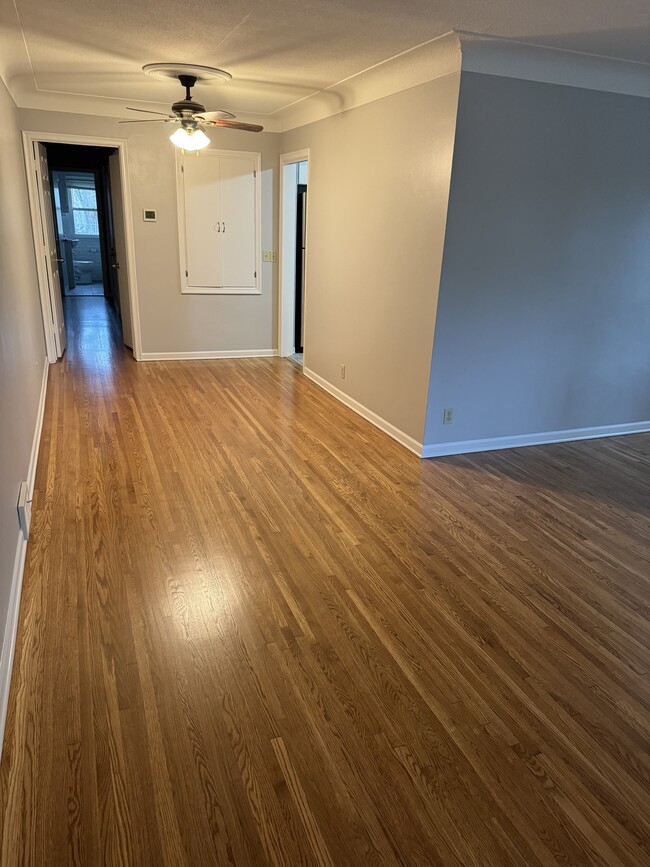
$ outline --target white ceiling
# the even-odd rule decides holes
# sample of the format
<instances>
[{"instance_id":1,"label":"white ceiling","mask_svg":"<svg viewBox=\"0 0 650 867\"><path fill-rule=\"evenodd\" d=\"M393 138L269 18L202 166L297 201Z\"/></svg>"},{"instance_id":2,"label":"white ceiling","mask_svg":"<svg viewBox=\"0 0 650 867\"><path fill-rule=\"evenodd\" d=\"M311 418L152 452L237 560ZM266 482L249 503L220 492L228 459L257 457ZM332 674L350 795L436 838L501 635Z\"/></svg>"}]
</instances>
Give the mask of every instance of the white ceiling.
<instances>
[{"instance_id":1,"label":"white ceiling","mask_svg":"<svg viewBox=\"0 0 650 867\"><path fill-rule=\"evenodd\" d=\"M284 108L419 44L453 30L463 30L569 50L650 64L650 0L397 0L218 0L55 0L0 0L0 71L19 105L84 110L92 96L96 106L90 112L124 116L123 105L168 104L181 95L179 86L143 75L142 64L165 61L190 62L221 67L232 73L235 79L225 86L199 86L196 95L209 109L225 108L247 118L277 116Z\"/></svg>"}]
</instances>

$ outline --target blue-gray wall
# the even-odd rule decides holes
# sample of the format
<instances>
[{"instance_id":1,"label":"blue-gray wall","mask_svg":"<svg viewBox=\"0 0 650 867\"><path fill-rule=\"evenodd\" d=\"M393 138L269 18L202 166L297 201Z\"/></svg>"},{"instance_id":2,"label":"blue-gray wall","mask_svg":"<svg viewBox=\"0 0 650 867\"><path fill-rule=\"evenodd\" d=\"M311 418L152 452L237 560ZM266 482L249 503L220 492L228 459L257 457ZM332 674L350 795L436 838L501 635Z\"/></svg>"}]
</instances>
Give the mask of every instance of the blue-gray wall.
<instances>
[{"instance_id":1,"label":"blue-gray wall","mask_svg":"<svg viewBox=\"0 0 650 867\"><path fill-rule=\"evenodd\" d=\"M433 444L638 422L650 419L650 100L628 96L473 73L462 74L454 158L424 442ZM444 407L454 408L454 423L442 425Z\"/></svg>"}]
</instances>

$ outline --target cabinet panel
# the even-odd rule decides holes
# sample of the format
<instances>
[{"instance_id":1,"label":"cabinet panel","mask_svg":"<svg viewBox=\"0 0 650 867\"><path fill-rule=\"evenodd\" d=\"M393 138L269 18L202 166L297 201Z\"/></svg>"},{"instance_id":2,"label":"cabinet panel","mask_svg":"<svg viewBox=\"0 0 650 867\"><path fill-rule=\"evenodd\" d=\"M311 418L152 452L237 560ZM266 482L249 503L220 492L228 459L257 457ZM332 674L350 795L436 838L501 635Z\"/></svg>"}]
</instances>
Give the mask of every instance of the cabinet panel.
<instances>
[{"instance_id":1,"label":"cabinet panel","mask_svg":"<svg viewBox=\"0 0 650 867\"><path fill-rule=\"evenodd\" d=\"M185 201L185 214L184 227L186 254L187 286L192 287L218 287L222 285L220 247L219 165L220 161L218 157L206 152L198 157L192 156L183 160L183 182Z\"/></svg>"},{"instance_id":2,"label":"cabinet panel","mask_svg":"<svg viewBox=\"0 0 650 867\"><path fill-rule=\"evenodd\" d=\"M220 162L220 194L223 234L221 239L222 257L222 283L223 287L250 288L255 287L256 253L256 232L255 159L248 157L231 157L223 156Z\"/></svg>"},{"instance_id":3,"label":"cabinet panel","mask_svg":"<svg viewBox=\"0 0 650 867\"><path fill-rule=\"evenodd\" d=\"M180 156L178 162L179 173L178 194L182 292L194 293L237 294L259 293L258 265L259 227L259 154L206 150L197 155Z\"/></svg>"}]
</instances>

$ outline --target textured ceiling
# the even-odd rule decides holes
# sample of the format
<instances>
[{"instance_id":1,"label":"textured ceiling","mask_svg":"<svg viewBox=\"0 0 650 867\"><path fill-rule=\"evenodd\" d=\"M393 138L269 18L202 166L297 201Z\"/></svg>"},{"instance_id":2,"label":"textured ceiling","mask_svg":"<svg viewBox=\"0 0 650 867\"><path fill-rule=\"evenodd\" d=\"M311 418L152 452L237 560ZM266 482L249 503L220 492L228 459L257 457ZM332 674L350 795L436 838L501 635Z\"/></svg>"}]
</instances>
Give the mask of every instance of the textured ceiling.
<instances>
[{"instance_id":1,"label":"textured ceiling","mask_svg":"<svg viewBox=\"0 0 650 867\"><path fill-rule=\"evenodd\" d=\"M180 95L176 85L143 76L141 65L165 60L220 66L233 74L234 81L220 88L203 86L195 94L210 108L222 107L241 114L261 116L279 112L284 107L412 47L454 29L514 39L574 51L650 63L650 0L447 0L219 0L86 0L0 0L0 70L19 104L35 104L33 97L62 101L62 94L103 97L107 113L117 114L125 104L169 103Z\"/></svg>"}]
</instances>

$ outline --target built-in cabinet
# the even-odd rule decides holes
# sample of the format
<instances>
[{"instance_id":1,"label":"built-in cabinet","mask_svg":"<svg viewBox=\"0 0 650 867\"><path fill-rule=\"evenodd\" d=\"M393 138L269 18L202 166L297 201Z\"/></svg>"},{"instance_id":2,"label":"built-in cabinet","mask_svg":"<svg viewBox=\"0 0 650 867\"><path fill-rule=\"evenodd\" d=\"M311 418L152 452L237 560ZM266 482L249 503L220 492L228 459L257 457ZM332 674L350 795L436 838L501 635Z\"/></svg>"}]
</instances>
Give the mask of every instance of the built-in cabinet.
<instances>
[{"instance_id":1,"label":"built-in cabinet","mask_svg":"<svg viewBox=\"0 0 650 867\"><path fill-rule=\"evenodd\" d=\"M259 248L260 244L260 178L261 158L259 153L210 150L193 153L179 154L177 158L178 198L182 292L204 294L260 294Z\"/></svg>"}]
</instances>

